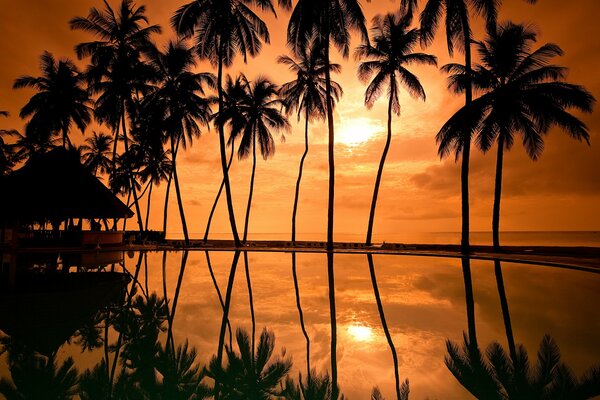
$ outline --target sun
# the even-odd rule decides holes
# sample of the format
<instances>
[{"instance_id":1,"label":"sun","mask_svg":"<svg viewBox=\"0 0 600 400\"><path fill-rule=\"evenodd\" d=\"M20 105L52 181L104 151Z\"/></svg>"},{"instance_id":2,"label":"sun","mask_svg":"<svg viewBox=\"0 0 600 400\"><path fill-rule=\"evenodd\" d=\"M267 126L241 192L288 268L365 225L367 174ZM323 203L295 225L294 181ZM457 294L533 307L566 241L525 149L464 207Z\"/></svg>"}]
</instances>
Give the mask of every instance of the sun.
<instances>
[{"instance_id":1,"label":"sun","mask_svg":"<svg viewBox=\"0 0 600 400\"><path fill-rule=\"evenodd\" d=\"M351 118L342 120L340 127L336 133L336 142L352 148L362 144L370 140L383 130L383 127L378 123L380 122L364 117L357 118Z\"/></svg>"},{"instance_id":2,"label":"sun","mask_svg":"<svg viewBox=\"0 0 600 400\"><path fill-rule=\"evenodd\" d=\"M363 325L356 324L348 326L347 331L350 336L356 341L363 342L370 342L373 338L373 331L370 327Z\"/></svg>"}]
</instances>

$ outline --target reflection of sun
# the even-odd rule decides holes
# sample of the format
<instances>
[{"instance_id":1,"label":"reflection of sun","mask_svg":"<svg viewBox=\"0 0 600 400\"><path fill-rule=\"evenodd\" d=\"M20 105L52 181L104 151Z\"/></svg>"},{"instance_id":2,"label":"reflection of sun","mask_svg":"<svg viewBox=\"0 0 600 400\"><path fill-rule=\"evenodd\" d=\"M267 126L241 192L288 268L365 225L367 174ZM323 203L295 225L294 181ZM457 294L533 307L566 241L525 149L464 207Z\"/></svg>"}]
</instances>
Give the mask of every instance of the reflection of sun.
<instances>
[{"instance_id":1,"label":"reflection of sun","mask_svg":"<svg viewBox=\"0 0 600 400\"><path fill-rule=\"evenodd\" d=\"M373 332L371 328L367 326L355 324L356 325L350 325L347 329L348 333L354 340L363 342L367 342L373 340Z\"/></svg>"},{"instance_id":2,"label":"reflection of sun","mask_svg":"<svg viewBox=\"0 0 600 400\"><path fill-rule=\"evenodd\" d=\"M354 118L343 120L340 125L340 127L336 132L336 142L343 144L349 147L353 147L359 145L372 139L376 134L382 130L382 127L376 122L368 118L360 117L358 118Z\"/></svg>"}]
</instances>

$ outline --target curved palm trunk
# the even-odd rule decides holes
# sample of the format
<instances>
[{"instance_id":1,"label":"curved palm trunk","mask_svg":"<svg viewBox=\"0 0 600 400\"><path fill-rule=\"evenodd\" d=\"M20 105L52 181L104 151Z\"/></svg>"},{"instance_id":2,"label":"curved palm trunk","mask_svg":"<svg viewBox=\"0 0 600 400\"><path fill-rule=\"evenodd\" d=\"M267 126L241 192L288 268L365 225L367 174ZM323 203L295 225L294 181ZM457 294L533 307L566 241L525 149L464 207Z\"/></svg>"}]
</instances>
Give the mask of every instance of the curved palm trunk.
<instances>
[{"instance_id":1,"label":"curved palm trunk","mask_svg":"<svg viewBox=\"0 0 600 400\"><path fill-rule=\"evenodd\" d=\"M177 172L176 163L176 153L175 144L173 143L173 139L171 139L172 161L172 168L177 200L180 215L184 237L185 243L187 247L190 244L188 231L183 206L180 189Z\"/></svg>"},{"instance_id":2,"label":"curved palm trunk","mask_svg":"<svg viewBox=\"0 0 600 400\"><path fill-rule=\"evenodd\" d=\"M221 305L222 310L224 311L225 307L221 292L220 290L214 274L210 258L209 252L205 251L206 258L209 271L210 275ZM230 348L232 345L232 331L231 326L229 320L227 322L227 326L229 334L229 342Z\"/></svg>"},{"instance_id":3,"label":"curved palm trunk","mask_svg":"<svg viewBox=\"0 0 600 400\"><path fill-rule=\"evenodd\" d=\"M250 213L253 194L254 185L256 168L256 132L254 132L253 143L253 161L251 177L250 181L249 194L248 198L246 211L244 228L243 237L243 243L246 243L247 239L249 222Z\"/></svg>"},{"instance_id":4,"label":"curved palm trunk","mask_svg":"<svg viewBox=\"0 0 600 400\"><path fill-rule=\"evenodd\" d=\"M180 270L177 283L172 306L171 311L169 315L168 323L167 344L171 343L172 354L175 354L175 348L173 336L173 329L172 329L179 295L184 275L187 262L188 254L187 249L182 255Z\"/></svg>"},{"instance_id":5,"label":"curved palm trunk","mask_svg":"<svg viewBox=\"0 0 600 400\"><path fill-rule=\"evenodd\" d=\"M171 184L173 176L173 172L171 169L167 183L165 198L163 214L163 229L162 229L165 239L166 237L167 224L168 214L168 207L170 191Z\"/></svg>"},{"instance_id":6,"label":"curved palm trunk","mask_svg":"<svg viewBox=\"0 0 600 400\"><path fill-rule=\"evenodd\" d=\"M205 243L208 241L208 237L213 217L225 184L225 179L223 178L210 212L203 240ZM235 141L233 138L232 142L232 146L229 161L228 159L227 169L229 173L235 151Z\"/></svg>"},{"instance_id":7,"label":"curved palm trunk","mask_svg":"<svg viewBox=\"0 0 600 400\"><path fill-rule=\"evenodd\" d=\"M306 352L307 374L307 378L309 382L311 378L310 357L310 339L305 326L304 319L303 311L301 306L298 280L296 268L296 253L292 251L292 272L294 284L296 301L299 317L302 332L305 338L306 342Z\"/></svg>"},{"instance_id":8,"label":"curved palm trunk","mask_svg":"<svg viewBox=\"0 0 600 400\"><path fill-rule=\"evenodd\" d=\"M250 312L251 314L251 327L252 333L251 340L252 352L251 350L252 358L252 364L254 364L255 356L255 347L256 325L255 314L253 300L253 294L250 274L249 269L249 264L247 251L244 251L245 272L248 291Z\"/></svg>"},{"instance_id":9,"label":"curved palm trunk","mask_svg":"<svg viewBox=\"0 0 600 400\"><path fill-rule=\"evenodd\" d=\"M492 227L493 233L493 244L495 252L500 250L499 235L500 204L501 200L502 180L503 159L505 136L503 132L500 132L498 140L497 159L496 167L495 184Z\"/></svg>"},{"instance_id":10,"label":"curved palm trunk","mask_svg":"<svg viewBox=\"0 0 600 400\"><path fill-rule=\"evenodd\" d=\"M217 357L216 359L217 365L222 365L223 351L224 340L227 323L230 322L228 318L231 301L233 286L238 262L239 260L240 252L239 250L235 252L233 259L228 282L222 319L219 337L219 342L217 352ZM220 396L220 386L219 382L215 381L215 395L214 393L215 400L218 400Z\"/></svg>"},{"instance_id":11,"label":"curved palm trunk","mask_svg":"<svg viewBox=\"0 0 600 400\"><path fill-rule=\"evenodd\" d=\"M372 244L372 235L375 213L379 189L381 181L384 166L388 151L390 146L392 134L391 130L392 128L392 97L390 96L387 115L388 117L387 127L388 129L386 141L380 162L377 174L370 211L368 227L366 238L366 245L369 246ZM390 93L395 93L395 78L392 74L390 78ZM399 392L399 385L397 389Z\"/></svg>"},{"instance_id":12,"label":"curved palm trunk","mask_svg":"<svg viewBox=\"0 0 600 400\"><path fill-rule=\"evenodd\" d=\"M150 183L150 185L148 194L147 207L145 221L145 231L148 231L149 217L150 214L151 198L153 186L153 181L151 178Z\"/></svg>"},{"instance_id":13,"label":"curved palm trunk","mask_svg":"<svg viewBox=\"0 0 600 400\"><path fill-rule=\"evenodd\" d=\"M296 236L296 219L300 187L303 171L303 166L309 150L309 140L308 136L309 118L309 111L308 107L305 111L305 149L300 161L299 168L298 176L295 189L295 195L293 208L292 219L292 231L291 238L292 244L295 244Z\"/></svg>"},{"instance_id":14,"label":"curved palm trunk","mask_svg":"<svg viewBox=\"0 0 600 400\"><path fill-rule=\"evenodd\" d=\"M470 132L464 132L463 145L461 171L461 198L462 220L461 251L465 254L469 253L470 241L469 237L470 223L469 190L469 166L470 158L471 136ZM471 47L470 43L471 39L470 31L466 9L464 9L462 17L463 33L465 40L465 77L466 81L465 94L465 101L467 107L472 103L472 90L471 79L472 75L471 58Z\"/></svg>"},{"instance_id":15,"label":"curved palm trunk","mask_svg":"<svg viewBox=\"0 0 600 400\"><path fill-rule=\"evenodd\" d=\"M500 300L503 318L511 360L515 361L517 358L516 349L510 316L509 308L505 290L501 266L501 262L498 260L494 260L496 281Z\"/></svg>"},{"instance_id":16,"label":"curved palm trunk","mask_svg":"<svg viewBox=\"0 0 600 400\"><path fill-rule=\"evenodd\" d=\"M395 385L397 400L401 400L399 370L397 353L387 324L379 291L372 254L368 253L367 256L371 280L379 314L383 329L393 358L395 378Z\"/></svg>"},{"instance_id":17,"label":"curved palm trunk","mask_svg":"<svg viewBox=\"0 0 600 400\"><path fill-rule=\"evenodd\" d=\"M228 210L232 233L236 246L240 246L241 242L240 242L236 224L229 178L228 170L226 162L226 156L225 141L224 128L220 123L218 128L219 134L219 139L221 162L225 187ZM218 90L219 112L223 111L224 105L222 82L223 74L223 59L224 45L220 42L219 47L218 80L217 84Z\"/></svg>"},{"instance_id":18,"label":"curved palm trunk","mask_svg":"<svg viewBox=\"0 0 600 400\"><path fill-rule=\"evenodd\" d=\"M137 217L139 229L141 233L144 229L142 221L142 217L138 199L137 190L135 186L135 179L131 170L130 166L127 166L127 170L131 184L131 192L133 196ZM125 113L125 107L123 103L123 111L121 117L124 140L125 152L126 154L129 150L128 137L126 126Z\"/></svg>"}]
</instances>

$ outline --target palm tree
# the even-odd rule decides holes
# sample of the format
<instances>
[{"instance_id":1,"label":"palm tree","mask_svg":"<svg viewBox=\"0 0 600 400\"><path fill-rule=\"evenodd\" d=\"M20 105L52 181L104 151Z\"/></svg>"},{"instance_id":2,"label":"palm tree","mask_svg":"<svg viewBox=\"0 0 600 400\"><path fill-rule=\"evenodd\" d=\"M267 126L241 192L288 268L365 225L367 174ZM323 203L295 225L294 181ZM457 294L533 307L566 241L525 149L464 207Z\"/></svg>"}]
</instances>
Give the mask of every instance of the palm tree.
<instances>
[{"instance_id":1,"label":"palm tree","mask_svg":"<svg viewBox=\"0 0 600 400\"><path fill-rule=\"evenodd\" d=\"M327 241L328 259L328 278L331 330L331 357L333 397L337 399L338 394L337 381L337 333L335 303L335 284L333 256L334 197L335 179L334 150L333 92L330 69L330 44L334 45L346 58L349 54L350 30L358 31L364 42L368 41L368 33L365 24L365 18L358 0L299 0L293 10L288 26L288 42L297 54L315 40L323 49L323 58L325 66L325 85L328 128L328 160L329 170L328 203Z\"/></svg>"},{"instance_id":2,"label":"palm tree","mask_svg":"<svg viewBox=\"0 0 600 400\"><path fill-rule=\"evenodd\" d=\"M105 10L99 10L94 7L90 9L88 17L75 17L70 22L71 29L85 31L97 36L99 40L77 44L76 51L79 59L91 56L91 63L86 72L89 88L92 94L98 94L95 104L95 114L99 122L105 123L113 129L115 133L113 152L113 170L116 170L116 153L120 129L124 141L125 153L129 150L127 127L127 116L133 121L131 113L135 111L137 98L150 90L149 82L152 77L152 69L141 60L141 54L153 47L149 39L152 34L161 32L161 28L156 25L141 26L148 23L144 6L136 7L132 0L122 0L117 12L105 1ZM135 183L131 182L131 187L137 214L139 229L144 230ZM130 180L134 180L133 171L128 171Z\"/></svg>"},{"instance_id":3,"label":"palm tree","mask_svg":"<svg viewBox=\"0 0 600 400\"><path fill-rule=\"evenodd\" d=\"M282 395L285 400L333 400L332 393L331 378L327 373L320 375L314 369L309 372L305 383L300 373L297 385L289 376L286 381ZM344 398L342 394L341 398Z\"/></svg>"},{"instance_id":4,"label":"palm tree","mask_svg":"<svg viewBox=\"0 0 600 400\"><path fill-rule=\"evenodd\" d=\"M267 26L250 7L254 5L261 9L276 13L271 0L194 0L180 7L172 17L171 22L172 26L179 36L186 38L196 35L196 49L201 59L208 59L218 70L217 81L219 112L223 109L224 104L223 89L223 67L231 66L236 55L241 54L246 62L247 55L254 56L260 53L262 42L269 43L270 38ZM237 246L240 242L235 219L226 159L225 138L223 126L218 126L221 164L224 178L229 216L233 237ZM290 6L291 0L279 0L280 5Z\"/></svg>"},{"instance_id":5,"label":"palm tree","mask_svg":"<svg viewBox=\"0 0 600 400\"><path fill-rule=\"evenodd\" d=\"M183 206L176 165L177 154L180 146L184 149L192 145L193 138L200 136L201 132L199 124L208 125L210 114L210 108L208 100L203 97L205 84L214 88L214 76L209 73L196 73L192 71L196 64L193 49L180 42L170 42L164 52L156 50L151 52L149 57L150 65L156 70L158 89L147 98L150 105L150 113L157 113L161 114L163 128L170 145L173 177L185 241L189 246L189 236ZM168 204L168 198L165 198L165 210Z\"/></svg>"},{"instance_id":6,"label":"palm tree","mask_svg":"<svg viewBox=\"0 0 600 400\"><path fill-rule=\"evenodd\" d=\"M462 107L442 128L437 136L441 155L455 139L457 129L470 130L476 137L477 145L485 152L490 149L493 143L497 141L497 155L492 229L494 250L499 250L499 226L503 160L505 150L510 150L514 142L516 133L521 134L524 147L529 157L535 161L540 157L544 147L543 137L554 125L564 129L572 138L589 143L589 134L586 125L567 110L574 109L588 113L592 112L595 99L585 88L565 82L566 69L550 63L550 59L563 53L556 44L546 44L534 50L532 47L536 40L536 33L529 27L507 21L488 33L485 41L476 43L482 62L475 67L473 83L475 87L485 93L469 106ZM449 65L446 70L454 73L450 79L455 90L463 91L463 66Z\"/></svg>"},{"instance_id":7,"label":"palm tree","mask_svg":"<svg viewBox=\"0 0 600 400\"><path fill-rule=\"evenodd\" d=\"M15 80L13 88L17 89L24 88L34 88L37 92L20 111L20 117L24 119L30 117L26 127L26 134L49 138L56 135L62 135L63 147L72 147L68 134L73 123L83 134L91 118L91 109L89 105L89 98L87 90L83 87L84 77L70 59L61 59L57 62L51 53L45 51L41 56L41 69L42 75L38 77L28 76L21 76Z\"/></svg>"},{"instance_id":8,"label":"palm tree","mask_svg":"<svg viewBox=\"0 0 600 400\"><path fill-rule=\"evenodd\" d=\"M441 19L445 16L445 22L447 45L449 55L453 56L455 46L464 51L465 59L465 102L468 106L472 102L471 71L471 47L472 35L470 25L470 10L483 15L488 26L494 26L497 16L497 10L500 4L500 0L428 0L420 17L421 27L421 41L423 45L431 44ZM469 165L471 141L470 132L464 131L458 141L452 142L452 148L447 151L454 150L457 160L462 155L461 176L461 189L462 227L461 246L463 253L467 253L469 248L469 213Z\"/></svg>"},{"instance_id":9,"label":"palm tree","mask_svg":"<svg viewBox=\"0 0 600 400\"><path fill-rule=\"evenodd\" d=\"M326 119L326 98L325 65L323 57L323 48L315 41L305 48L298 49L299 53L294 55L296 58L285 56L280 56L277 62L288 66L289 70L296 75L296 79L282 85L280 89L280 95L285 105L288 114L297 112L298 122L303 116L305 120L305 149L300 161L298 176L296 184L292 218L292 226L291 241L295 244L296 236L296 219L300 186L304 163L309 150L308 129L310 122L316 119ZM332 80L331 85L333 97L337 103L343 92L341 86ZM330 64L329 69L334 72L340 72L342 67L338 64Z\"/></svg>"},{"instance_id":10,"label":"palm tree","mask_svg":"<svg viewBox=\"0 0 600 400\"><path fill-rule=\"evenodd\" d=\"M375 74L366 90L365 97L365 105L371 109L374 103L384 90L384 87L387 83L388 107L387 138L378 169L370 212L366 240L366 246L371 245L373 227L377 200L384 165L391 141L392 133L392 112L400 116L399 90L402 85L412 97L421 99L425 102L425 92L417 77L404 66L412 64L422 64L437 65L436 57L426 54L412 52L420 38L420 30L415 28L410 29L411 16L397 17L389 12L386 16L379 15L374 18L371 30L373 35L372 40L373 44L364 44L357 48L355 56L359 59L368 59L360 64L358 71L359 78L365 83Z\"/></svg>"},{"instance_id":11,"label":"palm tree","mask_svg":"<svg viewBox=\"0 0 600 400\"><path fill-rule=\"evenodd\" d=\"M19 137L20 136L19 132L13 129L6 130L4 129L0 129L0 176L5 175L11 172L13 168L19 161L17 150L17 146L13 143L9 143L5 138L10 138L15 136ZM5 116L9 114L4 111L0 111L0 115Z\"/></svg>"},{"instance_id":12,"label":"palm tree","mask_svg":"<svg viewBox=\"0 0 600 400\"><path fill-rule=\"evenodd\" d=\"M325 78L326 104L328 128L329 190L328 209L327 242L328 251L333 249L334 194L335 180L334 147L333 92L331 80L330 55L330 44L334 45L346 58L349 54L350 30L358 31L361 35L364 42L368 42L368 35L365 23L365 18L358 0L325 0L321 1L307 0L299 0L293 10L288 27L288 42L297 54L301 53L305 49L314 41L323 49L323 54Z\"/></svg>"},{"instance_id":13,"label":"palm tree","mask_svg":"<svg viewBox=\"0 0 600 400\"><path fill-rule=\"evenodd\" d=\"M111 151L112 139L107 133L93 131L93 136L85 139L85 143L79 147L83 153L82 158L84 165L88 167L93 173L94 175L98 175L98 173L105 174L109 173L111 165L110 153Z\"/></svg>"},{"instance_id":14,"label":"palm tree","mask_svg":"<svg viewBox=\"0 0 600 400\"><path fill-rule=\"evenodd\" d=\"M252 351L248 334L239 328L236 334L236 339L239 350L239 354L228 346L226 348L228 359L227 365L224 367L213 358L206 373L208 377L220 383L220 390L221 398L226 400L241 399L247 399L266 400L281 395L280 384L291 368L292 363L290 358L278 358L271 360L274 351L275 341L275 335L265 329L261 334L256 352Z\"/></svg>"}]
</instances>

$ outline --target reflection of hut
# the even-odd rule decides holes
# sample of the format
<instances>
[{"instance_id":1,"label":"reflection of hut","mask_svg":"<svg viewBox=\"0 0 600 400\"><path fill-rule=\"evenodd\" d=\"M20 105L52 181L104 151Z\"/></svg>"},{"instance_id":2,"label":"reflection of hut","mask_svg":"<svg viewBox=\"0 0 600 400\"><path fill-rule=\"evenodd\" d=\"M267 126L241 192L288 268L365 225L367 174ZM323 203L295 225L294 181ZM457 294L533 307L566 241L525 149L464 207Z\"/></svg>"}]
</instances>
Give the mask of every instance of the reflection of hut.
<instances>
[{"instance_id":1,"label":"reflection of hut","mask_svg":"<svg viewBox=\"0 0 600 400\"><path fill-rule=\"evenodd\" d=\"M77 153L59 147L45 154L33 155L25 165L0 181L0 224L2 228L2 243L15 242L15 229L27 225L51 223L56 227L63 221L78 219L111 219L130 218L134 213L80 163ZM37 238L45 239L47 244L57 239L57 234L61 240L60 244L67 242L80 245L86 243L92 244L122 241L122 232L104 232L99 237L97 232L70 234L66 232L58 233L56 229L52 232L36 232Z\"/></svg>"}]
</instances>

